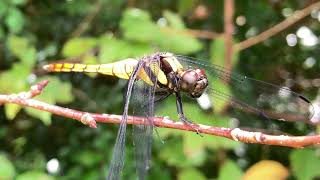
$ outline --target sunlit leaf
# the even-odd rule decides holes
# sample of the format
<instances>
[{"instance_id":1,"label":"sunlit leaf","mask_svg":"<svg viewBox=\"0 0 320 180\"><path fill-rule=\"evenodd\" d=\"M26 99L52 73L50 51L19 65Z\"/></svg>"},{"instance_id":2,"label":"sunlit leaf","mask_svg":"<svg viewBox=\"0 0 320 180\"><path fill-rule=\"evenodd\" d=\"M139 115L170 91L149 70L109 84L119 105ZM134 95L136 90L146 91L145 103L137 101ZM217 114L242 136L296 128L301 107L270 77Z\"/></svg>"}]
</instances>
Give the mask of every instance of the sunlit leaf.
<instances>
[{"instance_id":1,"label":"sunlit leaf","mask_svg":"<svg viewBox=\"0 0 320 180\"><path fill-rule=\"evenodd\" d=\"M288 169L278 162L276 161L268 160L264 160L255 164L248 169L245 173L243 177L244 180L254 180L259 179L264 180L273 179L277 179L281 180L282 178L283 180L285 179L289 176L289 172Z\"/></svg>"},{"instance_id":2,"label":"sunlit leaf","mask_svg":"<svg viewBox=\"0 0 320 180\"><path fill-rule=\"evenodd\" d=\"M23 5L28 1L26 0L10 0L10 3L14 5Z\"/></svg>"},{"instance_id":3,"label":"sunlit leaf","mask_svg":"<svg viewBox=\"0 0 320 180\"><path fill-rule=\"evenodd\" d=\"M228 101L232 99L225 98L221 99L221 97L217 97L220 95L215 95L211 97L210 97L213 104L213 108L215 113L219 113L223 112L225 108L229 103ZM211 83L210 83L213 89L214 87L215 91L221 92L225 94L231 95L231 90L228 84L225 83L221 81L223 80L218 79L214 78L216 79L213 79Z\"/></svg>"},{"instance_id":4,"label":"sunlit leaf","mask_svg":"<svg viewBox=\"0 0 320 180\"><path fill-rule=\"evenodd\" d=\"M26 66L22 63L15 63L11 69L0 74L0 92L6 94L12 93L16 93L27 90L29 85L28 85L27 81L27 77L30 73L30 67Z\"/></svg>"},{"instance_id":5,"label":"sunlit leaf","mask_svg":"<svg viewBox=\"0 0 320 180\"><path fill-rule=\"evenodd\" d=\"M291 152L290 157L290 163L292 167L292 171L294 176L301 180L310 180L316 177L316 176L320 176L320 170L319 172L320 162L320 157L316 155L315 151L314 151L310 149L302 149L300 150L295 150Z\"/></svg>"},{"instance_id":6,"label":"sunlit leaf","mask_svg":"<svg viewBox=\"0 0 320 180\"><path fill-rule=\"evenodd\" d=\"M22 31L23 27L25 22L24 17L22 13L19 9L12 7L8 10L8 13L5 19L5 23L7 26L10 32L14 33L18 33Z\"/></svg>"},{"instance_id":7,"label":"sunlit leaf","mask_svg":"<svg viewBox=\"0 0 320 180\"><path fill-rule=\"evenodd\" d=\"M8 39L8 45L10 52L18 58L21 62L30 67L32 67L36 62L36 50L32 44L31 45L29 41L27 38L23 37L14 36L10 36Z\"/></svg>"},{"instance_id":8,"label":"sunlit leaf","mask_svg":"<svg viewBox=\"0 0 320 180\"><path fill-rule=\"evenodd\" d=\"M185 168L187 169L183 169L180 173L179 171L178 178L180 180L203 180L207 179L201 172L194 168Z\"/></svg>"},{"instance_id":9,"label":"sunlit leaf","mask_svg":"<svg viewBox=\"0 0 320 180\"><path fill-rule=\"evenodd\" d=\"M182 19L179 15L174 13L170 11L164 11L163 15L167 20L170 27L178 30L179 29L185 29L185 27L184 23Z\"/></svg>"},{"instance_id":10,"label":"sunlit leaf","mask_svg":"<svg viewBox=\"0 0 320 180\"><path fill-rule=\"evenodd\" d=\"M12 104L5 104L5 111L6 117L10 120L14 119L19 111L20 111L22 107L20 105Z\"/></svg>"},{"instance_id":11,"label":"sunlit leaf","mask_svg":"<svg viewBox=\"0 0 320 180\"><path fill-rule=\"evenodd\" d=\"M13 164L4 154L0 154L0 179L7 180L13 180L16 173L16 172L15 168Z\"/></svg>"},{"instance_id":12,"label":"sunlit leaf","mask_svg":"<svg viewBox=\"0 0 320 180\"><path fill-rule=\"evenodd\" d=\"M62 54L66 57L73 57L78 56L89 51L91 49L96 46L98 41L97 40L96 38L73 38L66 42L63 47Z\"/></svg>"},{"instance_id":13,"label":"sunlit leaf","mask_svg":"<svg viewBox=\"0 0 320 180\"><path fill-rule=\"evenodd\" d=\"M149 42L153 41L156 37L160 35L160 30L158 26L154 23L152 21L150 16L147 12L140 9L127 9L124 13L122 19L120 23L120 27L126 39L133 40L140 42Z\"/></svg>"},{"instance_id":14,"label":"sunlit leaf","mask_svg":"<svg viewBox=\"0 0 320 180\"><path fill-rule=\"evenodd\" d=\"M117 39L112 37L103 37L100 42L101 46L101 50L99 58L101 64L102 63L109 63L115 61L121 60L127 58L133 58L140 57L144 55L152 52L152 48L149 44L141 43L134 43L124 40Z\"/></svg>"},{"instance_id":15,"label":"sunlit leaf","mask_svg":"<svg viewBox=\"0 0 320 180\"><path fill-rule=\"evenodd\" d=\"M231 179L235 180L240 179L238 180L242 179L242 176L243 174L240 168L236 163L231 160L227 160L227 162L226 160L221 168L220 167L219 173L218 180L227 180Z\"/></svg>"},{"instance_id":16,"label":"sunlit leaf","mask_svg":"<svg viewBox=\"0 0 320 180\"><path fill-rule=\"evenodd\" d=\"M54 180L55 178L43 172L39 171L30 171L26 172L17 176L16 180Z\"/></svg>"}]
</instances>

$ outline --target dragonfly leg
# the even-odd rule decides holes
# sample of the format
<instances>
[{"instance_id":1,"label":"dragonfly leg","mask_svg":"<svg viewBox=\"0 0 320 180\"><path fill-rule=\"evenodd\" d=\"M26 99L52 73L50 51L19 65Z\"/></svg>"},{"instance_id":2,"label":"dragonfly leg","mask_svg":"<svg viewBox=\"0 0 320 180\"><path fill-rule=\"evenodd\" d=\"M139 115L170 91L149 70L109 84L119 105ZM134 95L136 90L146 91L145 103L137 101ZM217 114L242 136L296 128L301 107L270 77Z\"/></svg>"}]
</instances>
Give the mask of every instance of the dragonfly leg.
<instances>
[{"instance_id":1,"label":"dragonfly leg","mask_svg":"<svg viewBox=\"0 0 320 180\"><path fill-rule=\"evenodd\" d=\"M195 127L194 123L186 118L183 111L182 102L181 97L179 92L175 92L176 97L176 101L177 111L179 116L179 120L181 121L191 128L198 134L201 136L203 136L200 133L198 128L196 127Z\"/></svg>"}]
</instances>

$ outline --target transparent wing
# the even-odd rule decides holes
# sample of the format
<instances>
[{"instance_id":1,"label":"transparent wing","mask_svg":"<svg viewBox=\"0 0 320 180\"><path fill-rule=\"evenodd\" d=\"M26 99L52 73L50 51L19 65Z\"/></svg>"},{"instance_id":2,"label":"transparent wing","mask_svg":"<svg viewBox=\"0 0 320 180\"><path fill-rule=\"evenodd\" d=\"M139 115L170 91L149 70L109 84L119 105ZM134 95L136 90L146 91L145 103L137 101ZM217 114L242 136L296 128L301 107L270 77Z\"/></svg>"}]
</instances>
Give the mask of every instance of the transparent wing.
<instances>
[{"instance_id":1,"label":"transparent wing","mask_svg":"<svg viewBox=\"0 0 320 180\"><path fill-rule=\"evenodd\" d=\"M266 119L274 119L286 121L297 121L310 124L314 124L313 118L314 114L314 109L310 101L308 100L300 94L292 91L287 87L282 87L234 73L231 72L217 65L210 65L206 62L188 57L178 55L177 58L180 63L186 68L196 68L205 69L209 81L209 85L206 92L208 93L214 105L216 103L221 103L230 106L234 109L239 110L245 113L256 114ZM231 90L228 92L228 88Z\"/></svg>"},{"instance_id":2,"label":"transparent wing","mask_svg":"<svg viewBox=\"0 0 320 180\"><path fill-rule=\"evenodd\" d=\"M124 164L125 156L125 138L127 122L130 100L132 92L138 72L142 68L143 62L139 61L138 65L135 68L128 82L128 85L125 97L124 109L122 118L118 132L116 142L115 144L111 162L110 163L109 171L107 179L110 180L119 180L121 176L121 172L123 168Z\"/></svg>"},{"instance_id":3,"label":"transparent wing","mask_svg":"<svg viewBox=\"0 0 320 180\"><path fill-rule=\"evenodd\" d=\"M154 112L155 94L157 86L157 72L159 69L159 59L149 59L144 65L143 67L145 70L153 85L150 85L142 81L140 81L139 85L134 88L134 97L135 99L134 114L137 115L146 117L146 121L144 125L137 125L133 126L133 136L135 149L136 161L136 165L138 177L141 180L146 179L148 169L150 168L150 164L152 143L153 127L153 122L151 118L154 116ZM137 104L141 104L138 107Z\"/></svg>"}]
</instances>

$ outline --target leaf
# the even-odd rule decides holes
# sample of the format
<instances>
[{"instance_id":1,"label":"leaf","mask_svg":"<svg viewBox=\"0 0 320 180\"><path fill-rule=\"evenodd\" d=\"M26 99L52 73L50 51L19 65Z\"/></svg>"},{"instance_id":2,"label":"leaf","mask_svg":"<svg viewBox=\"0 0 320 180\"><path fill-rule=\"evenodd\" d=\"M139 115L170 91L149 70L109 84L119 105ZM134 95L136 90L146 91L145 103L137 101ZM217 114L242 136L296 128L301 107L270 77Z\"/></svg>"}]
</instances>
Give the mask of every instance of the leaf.
<instances>
[{"instance_id":1,"label":"leaf","mask_svg":"<svg viewBox=\"0 0 320 180\"><path fill-rule=\"evenodd\" d=\"M10 0L10 3L14 5L22 5L26 4L27 0Z\"/></svg>"},{"instance_id":2,"label":"leaf","mask_svg":"<svg viewBox=\"0 0 320 180\"><path fill-rule=\"evenodd\" d=\"M0 17L2 20L2 17L6 14L9 7L8 3L5 1L0 1Z\"/></svg>"},{"instance_id":3,"label":"leaf","mask_svg":"<svg viewBox=\"0 0 320 180\"><path fill-rule=\"evenodd\" d=\"M62 52L63 56L68 57L73 57L78 56L89 51L91 49L96 46L98 42L96 38L74 38L69 40L64 44Z\"/></svg>"},{"instance_id":4,"label":"leaf","mask_svg":"<svg viewBox=\"0 0 320 180\"><path fill-rule=\"evenodd\" d=\"M183 134L183 147L184 153L188 159L190 159L194 166L195 165L200 165L205 161L206 155L205 148L206 144L205 141L207 140L201 137L197 134L192 132L186 132L184 133Z\"/></svg>"},{"instance_id":5,"label":"leaf","mask_svg":"<svg viewBox=\"0 0 320 180\"><path fill-rule=\"evenodd\" d=\"M131 58L140 57L143 55L151 53L153 51L149 44L141 43L133 43L128 41L117 39L113 37L105 37L100 40L101 47L101 51L99 57L100 63L109 63L115 61L121 60L127 58Z\"/></svg>"},{"instance_id":6,"label":"leaf","mask_svg":"<svg viewBox=\"0 0 320 180\"><path fill-rule=\"evenodd\" d=\"M5 112L6 116L9 120L13 120L16 116L17 114L22 108L21 106L14 104L6 104L4 105L5 107Z\"/></svg>"},{"instance_id":7,"label":"leaf","mask_svg":"<svg viewBox=\"0 0 320 180\"><path fill-rule=\"evenodd\" d=\"M183 15L187 15L190 11L191 12L193 7L197 1L195 0L179 0L178 5L178 10L179 14Z\"/></svg>"},{"instance_id":8,"label":"leaf","mask_svg":"<svg viewBox=\"0 0 320 180\"><path fill-rule=\"evenodd\" d=\"M278 162L277 161L267 160L263 160L259 162L250 167L245 173L243 177L244 180L252 180L259 179L263 180L274 179L285 179L289 176L289 172L288 169Z\"/></svg>"},{"instance_id":9,"label":"leaf","mask_svg":"<svg viewBox=\"0 0 320 180\"><path fill-rule=\"evenodd\" d=\"M219 114L219 113L223 112L225 108L229 103L229 100L231 99L226 98L220 99L222 98L218 95L213 95L215 96L211 96L210 98L213 103L213 106L214 112ZM224 94L232 95L231 94L231 90L229 84L222 82L222 80L216 78L212 78L211 85L215 87L211 87L215 89L215 91L221 92ZM220 97L217 97L218 96Z\"/></svg>"},{"instance_id":10,"label":"leaf","mask_svg":"<svg viewBox=\"0 0 320 180\"><path fill-rule=\"evenodd\" d=\"M162 160L166 161L166 163L172 166L183 167L187 167L192 166L192 162L191 162L184 156L182 143L180 138L175 137L175 138L170 139L165 141L165 143L161 149L162 149L159 155L159 156Z\"/></svg>"},{"instance_id":11,"label":"leaf","mask_svg":"<svg viewBox=\"0 0 320 180\"><path fill-rule=\"evenodd\" d=\"M16 172L15 168L13 164L4 154L0 154L0 179L7 180L14 179L14 177L16 173Z\"/></svg>"},{"instance_id":12,"label":"leaf","mask_svg":"<svg viewBox=\"0 0 320 180\"><path fill-rule=\"evenodd\" d=\"M224 38L222 37L218 37L220 38L217 38L213 41L212 41L210 49L211 62L214 64L224 67L225 65L225 53L224 55L225 47ZM236 51L232 52L234 53L232 58L232 62L231 63L233 67L238 61L239 59L239 53Z\"/></svg>"},{"instance_id":13,"label":"leaf","mask_svg":"<svg viewBox=\"0 0 320 180\"><path fill-rule=\"evenodd\" d=\"M11 53L18 58L21 62L29 67L33 67L36 62L36 50L33 45L29 43L28 39L24 37L12 36L11 35L8 39L8 46Z\"/></svg>"},{"instance_id":14,"label":"leaf","mask_svg":"<svg viewBox=\"0 0 320 180\"><path fill-rule=\"evenodd\" d=\"M238 180L242 179L243 172L241 170L234 161L230 160L226 160L223 165L219 171L219 173L218 180L226 180L233 179L233 180L240 179Z\"/></svg>"},{"instance_id":15,"label":"leaf","mask_svg":"<svg viewBox=\"0 0 320 180\"><path fill-rule=\"evenodd\" d=\"M182 19L179 15L167 10L165 11L164 11L163 15L167 20L170 27L178 30L181 29L181 30L186 28L185 27L184 23Z\"/></svg>"},{"instance_id":16,"label":"leaf","mask_svg":"<svg viewBox=\"0 0 320 180\"><path fill-rule=\"evenodd\" d=\"M46 173L39 171L28 171L24 173L19 175L20 176L17 176L16 180L54 180L54 177L51 176L46 174Z\"/></svg>"},{"instance_id":17,"label":"leaf","mask_svg":"<svg viewBox=\"0 0 320 180\"><path fill-rule=\"evenodd\" d=\"M18 33L22 31L23 27L25 22L24 17L22 13L19 9L12 7L8 10L8 13L5 19L5 23L7 26L10 32L14 33Z\"/></svg>"},{"instance_id":18,"label":"leaf","mask_svg":"<svg viewBox=\"0 0 320 180\"><path fill-rule=\"evenodd\" d=\"M82 151L78 151L78 152L74 154L73 159L76 163L87 167L93 167L93 166L98 164L102 161L103 157L102 155L92 151L86 150Z\"/></svg>"},{"instance_id":19,"label":"leaf","mask_svg":"<svg viewBox=\"0 0 320 180\"><path fill-rule=\"evenodd\" d=\"M11 69L2 73L0 73L0 92L4 94L15 93L16 93L24 91L28 89L27 77L31 72L30 67L26 66L22 63L15 63Z\"/></svg>"},{"instance_id":20,"label":"leaf","mask_svg":"<svg viewBox=\"0 0 320 180\"><path fill-rule=\"evenodd\" d=\"M317 176L320 176L320 172L319 170L320 164L320 160L319 156L316 156L316 152L314 150L308 149L302 149L300 150L295 150L291 152L290 157L290 162L292 169L293 175L299 179L302 180L310 180Z\"/></svg>"},{"instance_id":21,"label":"leaf","mask_svg":"<svg viewBox=\"0 0 320 180\"><path fill-rule=\"evenodd\" d=\"M153 41L156 37L161 35L159 27L154 23L153 23L149 14L149 13L140 9L134 9L130 8L132 9L127 9L124 13L120 23L120 27L125 39L132 40L139 42L144 42L144 43Z\"/></svg>"},{"instance_id":22,"label":"leaf","mask_svg":"<svg viewBox=\"0 0 320 180\"><path fill-rule=\"evenodd\" d=\"M178 178L180 180L203 180L207 179L201 172L194 168L186 168L188 169L183 169L180 173L179 171Z\"/></svg>"},{"instance_id":23,"label":"leaf","mask_svg":"<svg viewBox=\"0 0 320 180\"><path fill-rule=\"evenodd\" d=\"M50 104L61 103L67 103L72 102L74 98L71 92L71 84L67 82L61 82L58 78L54 77L50 77L46 76L48 77L43 77L39 79L39 81L47 79L50 81L49 85L45 88L44 89L40 96L35 97L35 98L48 103ZM34 117L39 118L44 124L49 125L51 124L51 113L43 111L42 111L32 108L25 107L26 112L30 115Z\"/></svg>"}]
</instances>

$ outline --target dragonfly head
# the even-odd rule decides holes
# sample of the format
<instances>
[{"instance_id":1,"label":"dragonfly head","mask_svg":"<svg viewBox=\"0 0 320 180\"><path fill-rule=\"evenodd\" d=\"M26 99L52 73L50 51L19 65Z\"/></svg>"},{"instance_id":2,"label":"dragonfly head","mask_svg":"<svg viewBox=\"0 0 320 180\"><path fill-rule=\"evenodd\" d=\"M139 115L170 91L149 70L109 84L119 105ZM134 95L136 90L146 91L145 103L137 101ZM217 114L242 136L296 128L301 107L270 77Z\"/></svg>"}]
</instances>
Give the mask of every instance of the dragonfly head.
<instances>
[{"instance_id":1,"label":"dragonfly head","mask_svg":"<svg viewBox=\"0 0 320 180\"><path fill-rule=\"evenodd\" d=\"M181 76L179 83L181 90L188 93L191 97L196 98L200 97L208 85L208 80L204 70L202 69L190 69L185 71L184 71Z\"/></svg>"}]
</instances>

